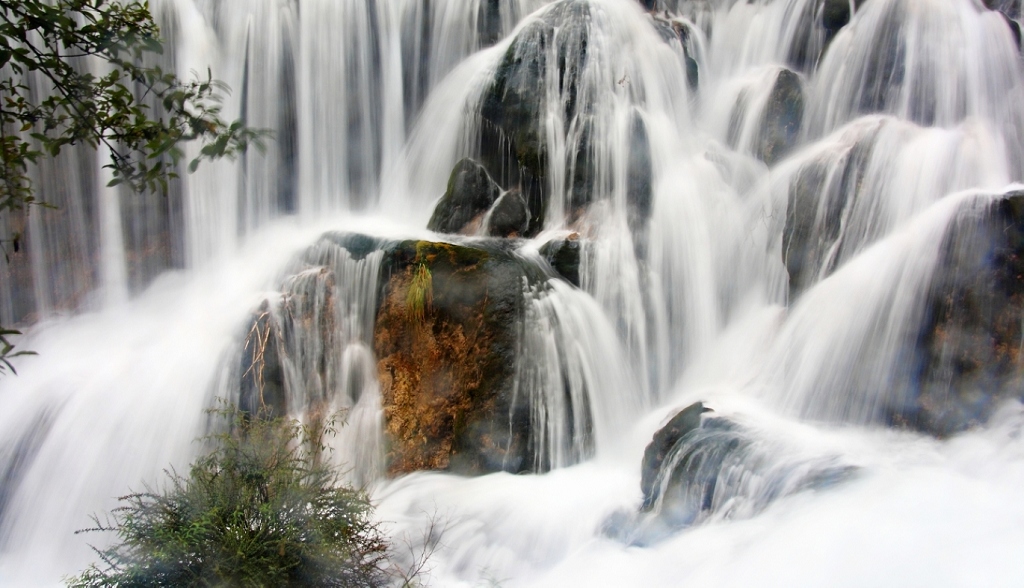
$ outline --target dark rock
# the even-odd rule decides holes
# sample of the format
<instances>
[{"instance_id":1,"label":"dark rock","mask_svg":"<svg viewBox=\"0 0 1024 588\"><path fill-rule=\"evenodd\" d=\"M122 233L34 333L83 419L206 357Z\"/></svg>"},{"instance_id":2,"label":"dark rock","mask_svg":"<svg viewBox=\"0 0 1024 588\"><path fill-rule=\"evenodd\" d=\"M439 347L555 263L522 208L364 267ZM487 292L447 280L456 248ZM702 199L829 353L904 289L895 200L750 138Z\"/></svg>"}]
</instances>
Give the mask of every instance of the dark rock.
<instances>
[{"instance_id":1,"label":"dark rock","mask_svg":"<svg viewBox=\"0 0 1024 588\"><path fill-rule=\"evenodd\" d=\"M696 60L688 55L685 56L686 64L686 72L688 85L691 90L696 90L699 86L699 66Z\"/></svg>"},{"instance_id":2,"label":"dark rock","mask_svg":"<svg viewBox=\"0 0 1024 588\"><path fill-rule=\"evenodd\" d=\"M822 25L829 34L833 35L840 29L849 23L851 16L849 0L824 0L821 9L821 15Z\"/></svg>"},{"instance_id":3,"label":"dark rock","mask_svg":"<svg viewBox=\"0 0 1024 588\"><path fill-rule=\"evenodd\" d=\"M501 0L483 0L480 4L477 25L477 31L481 47L487 47L493 45L501 39L502 35L501 6Z\"/></svg>"},{"instance_id":4,"label":"dark rock","mask_svg":"<svg viewBox=\"0 0 1024 588\"><path fill-rule=\"evenodd\" d=\"M651 148L645 123L639 114L634 113L630 131L630 150L627 165L627 221L637 244L645 241L644 237L653 206L653 173Z\"/></svg>"},{"instance_id":5,"label":"dark rock","mask_svg":"<svg viewBox=\"0 0 1024 588\"><path fill-rule=\"evenodd\" d=\"M803 90L800 77L789 69L781 69L771 92L770 97L766 105L755 151L756 155L766 163L771 165L783 158L796 144L803 119L804 107Z\"/></svg>"},{"instance_id":6,"label":"dark rock","mask_svg":"<svg viewBox=\"0 0 1024 588\"><path fill-rule=\"evenodd\" d=\"M912 405L893 407L891 420L940 436L952 434L984 422L999 404L1008 400L1024 400L1024 358L1021 347L1024 310L1024 192L1015 192L993 202L980 214L961 214L947 232L937 270L930 287L923 326L919 340L920 363L916 377L920 389Z\"/></svg>"},{"instance_id":7,"label":"dark rock","mask_svg":"<svg viewBox=\"0 0 1024 588\"><path fill-rule=\"evenodd\" d=\"M839 262L856 252L864 243L854 240L840 240L844 216L856 204L865 171L873 150L876 134L872 132L859 139L844 157L832 169L827 161L813 161L803 166L791 180L785 228L783 234L783 259L789 274L789 297L791 301L808 288L833 271ZM838 250L830 254L838 243Z\"/></svg>"},{"instance_id":8,"label":"dark rock","mask_svg":"<svg viewBox=\"0 0 1024 588\"><path fill-rule=\"evenodd\" d=\"M669 453L683 437L700 428L703 413L710 412L701 402L697 402L682 410L654 435L652 441L645 450L642 465L642 474L641 487L644 497L643 509L647 510L652 506L657 496L654 486L665 460Z\"/></svg>"},{"instance_id":9,"label":"dark rock","mask_svg":"<svg viewBox=\"0 0 1024 588\"><path fill-rule=\"evenodd\" d=\"M386 458L388 473L395 475L421 470L444 470L464 474L479 474L497 471L517 472L528 466L529 410L525 407L513 406L516 344L523 301L523 281L528 272L510 252L497 247L410 241L395 244L387 254L383 299L377 314L374 339L388 443Z\"/></svg>"},{"instance_id":10,"label":"dark rock","mask_svg":"<svg viewBox=\"0 0 1024 588\"><path fill-rule=\"evenodd\" d=\"M386 245L387 241L383 239L356 233L331 232L321 236L321 241L328 241L347 251L350 257L357 261L363 260L370 254L381 249ZM324 263L324 259L317 259L315 253L309 261L316 264ZM307 258L311 257L307 254Z\"/></svg>"},{"instance_id":11,"label":"dark rock","mask_svg":"<svg viewBox=\"0 0 1024 588\"><path fill-rule=\"evenodd\" d=\"M487 235L498 237L521 237L528 231L530 222L530 212L526 202L518 191L509 191L498 198L490 212L487 223Z\"/></svg>"},{"instance_id":12,"label":"dark rock","mask_svg":"<svg viewBox=\"0 0 1024 588\"><path fill-rule=\"evenodd\" d=\"M984 4L988 9L998 11L1012 19L1019 19L1022 15L1022 0L983 0Z\"/></svg>"},{"instance_id":13,"label":"dark rock","mask_svg":"<svg viewBox=\"0 0 1024 588\"><path fill-rule=\"evenodd\" d=\"M655 10L657 7L657 0L639 0L639 2L646 10L651 11Z\"/></svg>"},{"instance_id":14,"label":"dark rock","mask_svg":"<svg viewBox=\"0 0 1024 588\"><path fill-rule=\"evenodd\" d=\"M575 233L564 239L554 240L544 244L540 249L540 253L557 273L567 281L577 287L581 287L580 270L582 247L579 237Z\"/></svg>"},{"instance_id":15,"label":"dark rock","mask_svg":"<svg viewBox=\"0 0 1024 588\"><path fill-rule=\"evenodd\" d=\"M699 418L703 409L698 402L676 417L682 422L671 431L661 430L644 455L644 503L641 516L647 519L640 541L656 539L678 529L699 523L714 515L728 517L753 516L779 498L802 491L826 488L846 480L857 468L840 463L834 456L807 454L789 450L784 440L763 439L731 420L721 417ZM661 457L656 468L648 474L648 456Z\"/></svg>"},{"instance_id":16,"label":"dark rock","mask_svg":"<svg viewBox=\"0 0 1024 588\"><path fill-rule=\"evenodd\" d=\"M804 12L793 16L800 21L789 52L789 64L801 72L812 72L820 60L838 31L847 25L852 17L849 0L818 0L804 4ZM855 8L860 6L862 0L854 2Z\"/></svg>"},{"instance_id":17,"label":"dark rock","mask_svg":"<svg viewBox=\"0 0 1024 588\"><path fill-rule=\"evenodd\" d=\"M501 193L501 188L491 177L483 166L471 159L467 158L459 161L455 166L450 176L446 192L438 203L427 226L431 230L443 233L458 233L473 221L490 209Z\"/></svg>"},{"instance_id":18,"label":"dark rock","mask_svg":"<svg viewBox=\"0 0 1024 588\"><path fill-rule=\"evenodd\" d=\"M595 146L593 139L594 128L592 116L580 116L574 122L569 134L569 143L574 149L574 156L570 162L568 171L570 188L568 196L569 220L574 221L581 215L592 202L594 198L595 182L594 166L596 161Z\"/></svg>"}]
</instances>

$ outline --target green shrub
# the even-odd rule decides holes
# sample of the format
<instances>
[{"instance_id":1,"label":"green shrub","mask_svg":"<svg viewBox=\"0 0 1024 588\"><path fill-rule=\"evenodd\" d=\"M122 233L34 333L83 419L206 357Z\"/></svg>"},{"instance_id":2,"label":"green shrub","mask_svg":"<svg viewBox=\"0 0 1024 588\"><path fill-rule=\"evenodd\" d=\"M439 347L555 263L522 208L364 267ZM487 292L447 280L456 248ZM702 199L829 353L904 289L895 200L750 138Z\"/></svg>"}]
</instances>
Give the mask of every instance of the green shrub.
<instances>
[{"instance_id":1,"label":"green shrub","mask_svg":"<svg viewBox=\"0 0 1024 588\"><path fill-rule=\"evenodd\" d=\"M101 560L67 583L74 587L233 587L308 586L372 587L389 585L405 576L391 571L388 540L372 517L372 506L363 492L340 484L336 474L319 459L324 448L323 435L332 431L332 425L311 428L279 419L250 419L235 415L231 432L207 438L215 444L212 451L192 464L187 477L169 471L166 490L131 494L120 499L122 504L89 531L113 532L119 541L111 548L97 551Z\"/></svg>"}]
</instances>

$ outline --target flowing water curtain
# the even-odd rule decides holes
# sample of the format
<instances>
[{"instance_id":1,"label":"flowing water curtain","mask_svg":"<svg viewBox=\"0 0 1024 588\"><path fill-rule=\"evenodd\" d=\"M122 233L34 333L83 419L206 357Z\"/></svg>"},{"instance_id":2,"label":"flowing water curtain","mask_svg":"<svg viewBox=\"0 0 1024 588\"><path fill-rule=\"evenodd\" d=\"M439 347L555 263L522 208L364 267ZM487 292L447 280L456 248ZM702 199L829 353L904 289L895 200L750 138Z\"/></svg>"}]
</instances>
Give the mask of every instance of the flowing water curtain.
<instances>
[{"instance_id":1,"label":"flowing water curtain","mask_svg":"<svg viewBox=\"0 0 1024 588\"><path fill-rule=\"evenodd\" d=\"M772 178L773 208L780 218L779 230L782 234L782 255L790 274L790 294L793 298L874 243L948 194L975 187L998 190L1014 179L1008 164L1009 157L1001 133L982 120L972 119L950 128L924 128L887 116L871 115L857 119L776 168Z\"/></svg>"},{"instance_id":2,"label":"flowing water curtain","mask_svg":"<svg viewBox=\"0 0 1024 588\"><path fill-rule=\"evenodd\" d=\"M225 381L228 390L240 390L239 404L252 410L265 406L277 414L315 424L326 424L335 419L338 435L327 440L334 449L331 456L353 482L367 483L377 478L383 470L381 401L372 338L378 302L379 275L384 252L379 250L361 256L350 253L342 237L327 235L308 250L285 273L280 296L271 298L254 315L244 343L241 382L234 378ZM225 398L234 398L235 394L227 392Z\"/></svg>"},{"instance_id":3,"label":"flowing water curtain","mask_svg":"<svg viewBox=\"0 0 1024 588\"><path fill-rule=\"evenodd\" d=\"M209 3L192 0L158 0L150 5L166 43L161 65L186 80L209 70L232 90L224 104L225 115L242 117L250 126L274 131L265 154L252 149L237 163L219 162L203 166L192 176L179 169L182 180L171 184L170 194L131 195L105 189L104 162L87 149L67 149L54 162L44 162L36 181L41 197L59 208L55 211L36 209L31 215L15 214L4 219L4 242L20 237L10 262L0 261L4 278L0 293L0 316L7 325L93 304L96 289L101 286L118 301L126 290L139 291L167 268L194 267L234 250L244 236L283 214L339 211L376 206L378 175L391 164L405 140L405 129L417 117L422 99L462 58L511 31L517 20L543 3L537 0L426 3L416 0L333 2L270 0ZM34 83L44 93L46 84Z\"/></svg>"},{"instance_id":4,"label":"flowing water curtain","mask_svg":"<svg viewBox=\"0 0 1024 588\"><path fill-rule=\"evenodd\" d=\"M937 271L954 271L937 266L948 229L959 216L978 217L991 205L993 197L970 192L945 198L886 239L867 250L810 291L796 303L780 333L766 369L766 391L778 406L803 418L860 425L885 423L911 414L916 394L919 344L932 282Z\"/></svg>"},{"instance_id":5,"label":"flowing water curtain","mask_svg":"<svg viewBox=\"0 0 1024 588\"><path fill-rule=\"evenodd\" d=\"M950 127L969 117L979 117L1002 129L1010 143L1019 142L1022 128L1020 108L1022 86L1018 51L1009 28L1001 15L974 2L935 0L912 2L883 0L879 2L865 2L850 24L838 34L820 66L808 113L808 136L818 138L860 115L876 112L888 113L917 124ZM1013 165L1020 166L1019 151L1015 151Z\"/></svg>"},{"instance_id":6,"label":"flowing water curtain","mask_svg":"<svg viewBox=\"0 0 1024 588\"><path fill-rule=\"evenodd\" d=\"M629 353L644 373L653 372L644 296L644 272L640 260L647 246L647 228L657 171L680 153L679 137L691 128L686 59L681 46L663 39L640 8L629 3L565 1L550 4L529 17L509 40L474 58L453 74L452 87L439 87L438 100L425 106L424 129L414 131L408 152L410 192L425 185L433 188L421 198L433 200L442 190L451 166L465 155L480 159L504 189L519 189L530 206L535 228L573 228L603 244L595 248L593 262L585 264L584 284L615 318ZM467 103L467 111L460 116L449 103Z\"/></svg>"},{"instance_id":7,"label":"flowing water curtain","mask_svg":"<svg viewBox=\"0 0 1024 588\"><path fill-rule=\"evenodd\" d=\"M525 314L520 326L515 375L513 411L526 402L530 419L529 454L533 460L529 471L542 472L574 464L606 451L650 402L643 394L644 389L629 362L611 362L610 358L624 359L625 353L613 328L598 305L588 296L557 279L536 286L524 285L526 301Z\"/></svg>"}]
</instances>

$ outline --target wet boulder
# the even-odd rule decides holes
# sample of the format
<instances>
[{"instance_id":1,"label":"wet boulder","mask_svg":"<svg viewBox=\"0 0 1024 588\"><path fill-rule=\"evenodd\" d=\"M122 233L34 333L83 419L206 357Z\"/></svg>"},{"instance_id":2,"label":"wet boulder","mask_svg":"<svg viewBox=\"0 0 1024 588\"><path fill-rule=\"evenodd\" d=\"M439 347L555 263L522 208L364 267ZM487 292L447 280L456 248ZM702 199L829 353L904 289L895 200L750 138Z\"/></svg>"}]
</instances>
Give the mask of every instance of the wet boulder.
<instances>
[{"instance_id":1,"label":"wet boulder","mask_svg":"<svg viewBox=\"0 0 1024 588\"><path fill-rule=\"evenodd\" d=\"M1012 19L1019 19L1022 15L1022 0L982 0L987 9L998 11Z\"/></svg>"},{"instance_id":2,"label":"wet boulder","mask_svg":"<svg viewBox=\"0 0 1024 588\"><path fill-rule=\"evenodd\" d=\"M831 274L842 261L849 258L871 241L866 239L843 238L844 220L858 204L865 174L873 155L878 127L859 136L851 137L852 145L844 152L829 158L812 160L803 164L790 178L782 246L783 261L789 274L789 299L793 300L821 279Z\"/></svg>"},{"instance_id":3,"label":"wet boulder","mask_svg":"<svg viewBox=\"0 0 1024 588\"><path fill-rule=\"evenodd\" d=\"M940 436L952 434L984 422L1001 402L1024 399L1024 355L1022 351L1024 307L1024 192L1013 192L984 205L981 211L962 212L948 230L927 297L923 325L918 341L919 364L914 378L919 387L911 405L894 407L892 421Z\"/></svg>"},{"instance_id":4,"label":"wet boulder","mask_svg":"<svg viewBox=\"0 0 1024 588\"><path fill-rule=\"evenodd\" d=\"M581 286L580 268L582 253L582 244L577 233L573 233L565 239L555 239L544 244L540 249L540 253L558 275L571 284L577 287Z\"/></svg>"},{"instance_id":5,"label":"wet boulder","mask_svg":"<svg viewBox=\"0 0 1024 588\"><path fill-rule=\"evenodd\" d=\"M644 503L635 534L637 542L650 542L679 529L698 524L712 517L737 518L754 516L776 500L803 491L824 489L847 479L857 470L833 455L802 447L775 433L753 430L727 417L701 417L704 407L698 402L682 412L657 434L645 453L644 466Z\"/></svg>"},{"instance_id":6,"label":"wet boulder","mask_svg":"<svg viewBox=\"0 0 1024 588\"><path fill-rule=\"evenodd\" d=\"M426 228L437 232L453 234L467 231L472 232L474 221L478 224L484 215L501 195L502 190L482 165L468 157L459 161L452 170L446 191L436 206Z\"/></svg>"},{"instance_id":7,"label":"wet boulder","mask_svg":"<svg viewBox=\"0 0 1024 588\"><path fill-rule=\"evenodd\" d=\"M653 209L653 187L652 183L653 175L651 146L646 126L643 120L638 114L634 114L630 129L630 152L627 164L627 218L629 226L636 237L640 235L645 231Z\"/></svg>"},{"instance_id":8,"label":"wet boulder","mask_svg":"<svg viewBox=\"0 0 1024 588\"><path fill-rule=\"evenodd\" d=\"M580 76L587 60L590 29L590 8L587 2L580 0L563 0L547 10L542 17L520 30L499 64L491 84L484 93L481 105L481 158L486 168L498 175L499 182L507 186L519 185L530 210L530 235L540 231L546 211L545 190L548 165L547 141L544 125L549 107L563 107L565 120L571 121L577 113L577 100ZM558 88L548 88L549 68L557 69ZM547 97L552 94L559 95L557 106L549 105Z\"/></svg>"},{"instance_id":9,"label":"wet boulder","mask_svg":"<svg viewBox=\"0 0 1024 588\"><path fill-rule=\"evenodd\" d=\"M693 57L694 51L691 45L691 38L693 34L690 23L684 21L651 14L651 21L655 29L664 41L672 46L681 53L686 65L687 83L690 90L696 90L699 84L699 65Z\"/></svg>"},{"instance_id":10,"label":"wet boulder","mask_svg":"<svg viewBox=\"0 0 1024 588\"><path fill-rule=\"evenodd\" d=\"M822 25L829 35L833 35L844 26L849 23L851 17L850 0L824 0L821 4L820 12Z\"/></svg>"},{"instance_id":11,"label":"wet boulder","mask_svg":"<svg viewBox=\"0 0 1024 588\"><path fill-rule=\"evenodd\" d=\"M245 328L237 360L239 403L246 411L271 410L273 414L294 416L356 406L365 393L381 394L386 472L395 475L428 469L475 475L499 471L521 472L532 468L530 407L523 399L515 400L517 357L526 293L543 286L551 276L539 265L513 253L515 244L507 239L472 239L460 244L425 241L394 241L356 234L328 233L297 257L282 276L279 293L268 297L253 313Z\"/></svg>"},{"instance_id":12,"label":"wet boulder","mask_svg":"<svg viewBox=\"0 0 1024 588\"><path fill-rule=\"evenodd\" d=\"M755 147L755 155L767 164L772 165L790 152L797 142L804 114L804 97L802 84L799 76L789 69L781 69L772 88L764 112Z\"/></svg>"},{"instance_id":13,"label":"wet boulder","mask_svg":"<svg viewBox=\"0 0 1024 588\"><path fill-rule=\"evenodd\" d=\"M1022 46L1022 31L1019 23L1008 16L1004 13L1000 13L1009 28L1018 50L1021 50Z\"/></svg>"},{"instance_id":14,"label":"wet boulder","mask_svg":"<svg viewBox=\"0 0 1024 588\"><path fill-rule=\"evenodd\" d=\"M852 16L850 0L817 0L804 4L804 10L795 16L799 23L789 51L789 64L800 71L811 72L821 59L836 34L850 22ZM854 1L854 8L859 7L863 0Z\"/></svg>"},{"instance_id":15,"label":"wet boulder","mask_svg":"<svg viewBox=\"0 0 1024 588\"><path fill-rule=\"evenodd\" d=\"M682 438L700 428L703 414L711 411L700 402L697 402L680 411L663 427L655 434L650 444L646 447L641 468L641 487L644 497L643 509L648 510L653 504L658 495L655 482L669 453Z\"/></svg>"},{"instance_id":16,"label":"wet boulder","mask_svg":"<svg viewBox=\"0 0 1024 588\"><path fill-rule=\"evenodd\" d=\"M489 236L510 238L524 236L529 229L531 217L528 205L518 190L512 190L499 197L488 214L486 232Z\"/></svg>"},{"instance_id":17,"label":"wet boulder","mask_svg":"<svg viewBox=\"0 0 1024 588\"><path fill-rule=\"evenodd\" d=\"M387 470L392 476L420 470L441 470L464 474L479 474L497 471L517 472L527 466L528 410L513 406L515 357L524 280L529 272L500 242L479 241L464 245L404 240L389 247L382 273L383 291L373 335L385 421Z\"/></svg>"},{"instance_id":18,"label":"wet boulder","mask_svg":"<svg viewBox=\"0 0 1024 588\"><path fill-rule=\"evenodd\" d=\"M279 347L282 337L279 326L272 316L269 301L264 301L252 314L248 323L241 354L240 368L239 409L252 414L269 409L273 414L280 415L287 414L287 396L285 388L285 376L282 365Z\"/></svg>"}]
</instances>

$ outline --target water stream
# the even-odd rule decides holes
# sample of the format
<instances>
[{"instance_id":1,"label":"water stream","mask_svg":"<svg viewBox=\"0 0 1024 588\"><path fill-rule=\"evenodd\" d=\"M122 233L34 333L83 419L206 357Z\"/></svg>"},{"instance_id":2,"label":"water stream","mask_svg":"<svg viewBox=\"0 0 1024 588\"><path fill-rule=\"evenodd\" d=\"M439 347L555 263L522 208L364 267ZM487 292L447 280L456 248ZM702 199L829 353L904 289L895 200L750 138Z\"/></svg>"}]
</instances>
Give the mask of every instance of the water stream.
<instances>
[{"instance_id":1,"label":"water stream","mask_svg":"<svg viewBox=\"0 0 1024 588\"><path fill-rule=\"evenodd\" d=\"M1014 400L998 406L987 423L943 440L902 427L921 374L916 354L933 282L951 258L946 236L986 214L1024 181L1024 62L1008 23L1020 21L1020 4L957 0L152 0L169 45L165 60L183 76L209 68L233 89L224 112L276 132L266 152L201 167L166 196L102 189L102 156L71 150L40 172L40 193L60 208L0 218L0 237L24 231L25 250L0 264L0 324L25 326L19 345L37 352L0 383L0 586L51 586L90 563L95 536L74 535L129 490L159 483L164 468L187 469L216 398L252 402L252 394L279 394L288 407L349 410L331 453L350 481L369 488L393 537L417 550L433 520L444 532L425 579L436 586L1019 586L1024 584L1024 406ZM546 205L534 238L517 241L515 259L545 279L524 283L514 380L516 398L530 407L532 474L462 477L434 471L387 478L381 394L372 340L382 251L356 253L343 238L451 240L424 229L455 163L466 156L501 163L494 180ZM671 468L686 468L694 483L642 511L641 462L654 433L695 400L714 410L699 434L670 454L660 488L671 493ZM495 105L490 89L496 78L518 92L508 63L527 64L541 99L527 132L490 141L500 108L527 110L529 95ZM583 242L578 288L555 278L537 250L549 239L572 234ZM285 388L268 390L244 369L273 327Z\"/></svg>"}]
</instances>

